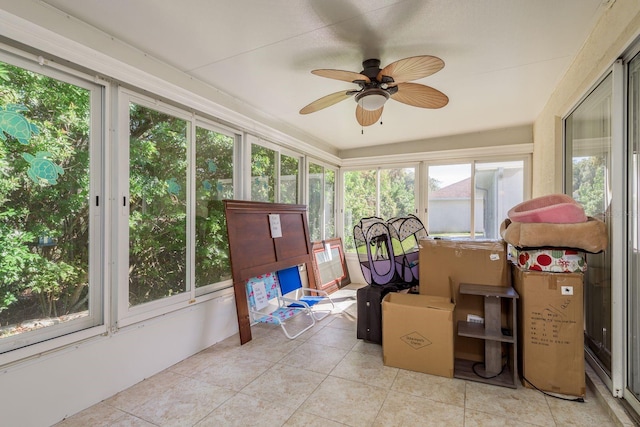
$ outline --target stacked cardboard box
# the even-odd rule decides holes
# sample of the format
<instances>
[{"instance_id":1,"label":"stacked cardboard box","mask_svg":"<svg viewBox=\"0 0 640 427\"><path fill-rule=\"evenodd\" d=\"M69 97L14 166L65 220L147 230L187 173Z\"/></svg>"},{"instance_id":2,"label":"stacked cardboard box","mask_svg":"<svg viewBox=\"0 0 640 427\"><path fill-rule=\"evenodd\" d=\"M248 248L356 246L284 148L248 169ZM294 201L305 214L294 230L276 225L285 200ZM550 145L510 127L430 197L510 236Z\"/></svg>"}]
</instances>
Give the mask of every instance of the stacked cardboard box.
<instances>
[{"instance_id":1,"label":"stacked cardboard box","mask_svg":"<svg viewBox=\"0 0 640 427\"><path fill-rule=\"evenodd\" d=\"M583 306L583 273L557 273L526 270L513 265L513 285L520 297L518 301L519 371L522 376L522 382L525 387L532 387L551 392L577 396L585 396L585 384Z\"/></svg>"},{"instance_id":2,"label":"stacked cardboard box","mask_svg":"<svg viewBox=\"0 0 640 427\"><path fill-rule=\"evenodd\" d=\"M420 264L419 281L420 294L447 297L451 296L456 304L454 319L455 347L455 358L482 362L484 358L484 344L481 340L457 335L457 326L459 321L467 321L469 316L483 317L484 312L483 298L460 298L459 291L459 283L468 283L495 286L508 286L510 282L510 273L506 259L506 246L503 240L474 240L440 239L431 238L420 240L419 266Z\"/></svg>"},{"instance_id":3,"label":"stacked cardboard box","mask_svg":"<svg viewBox=\"0 0 640 427\"><path fill-rule=\"evenodd\" d=\"M385 365L451 378L454 373L453 311L455 307L450 298L446 297L399 293L388 293L382 303L383 341L383 361Z\"/></svg>"}]
</instances>

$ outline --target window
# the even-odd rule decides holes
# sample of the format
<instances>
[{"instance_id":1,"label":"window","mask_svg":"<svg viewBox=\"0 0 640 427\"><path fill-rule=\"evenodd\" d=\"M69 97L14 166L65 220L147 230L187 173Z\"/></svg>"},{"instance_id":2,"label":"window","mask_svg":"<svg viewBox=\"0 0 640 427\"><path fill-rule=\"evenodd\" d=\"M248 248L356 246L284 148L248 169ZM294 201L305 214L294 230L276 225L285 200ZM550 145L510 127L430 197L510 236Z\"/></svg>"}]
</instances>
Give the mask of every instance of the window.
<instances>
[{"instance_id":1,"label":"window","mask_svg":"<svg viewBox=\"0 0 640 427\"><path fill-rule=\"evenodd\" d=\"M472 210L471 201L472 190L471 183L471 164L456 164L429 166L428 171L428 224L427 229L430 235L436 236L465 237L471 236L471 214Z\"/></svg>"},{"instance_id":2,"label":"window","mask_svg":"<svg viewBox=\"0 0 640 427\"><path fill-rule=\"evenodd\" d=\"M333 237L336 237L336 227L335 220L336 222L335 203L335 177L336 173L334 170L325 168L324 173L324 219L323 224L325 228L324 237L325 239Z\"/></svg>"},{"instance_id":3,"label":"window","mask_svg":"<svg viewBox=\"0 0 640 427\"><path fill-rule=\"evenodd\" d=\"M308 203L309 213L309 226L312 241L317 241L333 237L335 237L335 171L309 161L308 182L309 180L309 199Z\"/></svg>"},{"instance_id":4,"label":"window","mask_svg":"<svg viewBox=\"0 0 640 427\"><path fill-rule=\"evenodd\" d=\"M524 200L524 160L489 162L476 162L428 166L428 231L430 235L437 236L498 239L500 225L506 217L509 209Z\"/></svg>"},{"instance_id":5,"label":"window","mask_svg":"<svg viewBox=\"0 0 640 427\"><path fill-rule=\"evenodd\" d=\"M380 178L380 216L385 219L412 214L416 214L415 197L415 168L397 168L393 169L381 169L379 172Z\"/></svg>"},{"instance_id":6,"label":"window","mask_svg":"<svg viewBox=\"0 0 640 427\"><path fill-rule=\"evenodd\" d=\"M118 288L118 326L123 326L182 307L196 298L232 286L231 274L223 199L235 198L234 173L237 135L216 128L214 124L193 114L123 89L119 96L120 114L127 113L128 133L129 147L120 151L119 165L128 165L128 169L114 177L123 194L117 217L121 251L118 255L118 271L119 283L128 283L128 289Z\"/></svg>"},{"instance_id":7,"label":"window","mask_svg":"<svg viewBox=\"0 0 640 427\"><path fill-rule=\"evenodd\" d=\"M399 216L403 216L416 213L415 202L415 167L409 168L396 168L350 171L344 173L344 245L346 251L353 251L355 247L353 239L353 228L362 218L377 216L386 220Z\"/></svg>"},{"instance_id":8,"label":"window","mask_svg":"<svg viewBox=\"0 0 640 427\"><path fill-rule=\"evenodd\" d=\"M234 192L233 173L235 136L199 126L196 129L196 148L195 167L196 177L195 194L196 200L195 223L195 284L197 288L202 288L231 280L231 270L223 199L234 199Z\"/></svg>"},{"instance_id":9,"label":"window","mask_svg":"<svg viewBox=\"0 0 640 427\"><path fill-rule=\"evenodd\" d=\"M300 157L294 157L282 154L280 157L280 187L279 202L284 203L295 204L299 203L299 186L300 164Z\"/></svg>"},{"instance_id":10,"label":"window","mask_svg":"<svg viewBox=\"0 0 640 427\"><path fill-rule=\"evenodd\" d=\"M129 305L134 306L167 297L187 291L186 268L187 228L187 161L188 121L136 103L131 103L129 109L130 118L129 173Z\"/></svg>"},{"instance_id":11,"label":"window","mask_svg":"<svg viewBox=\"0 0 640 427\"><path fill-rule=\"evenodd\" d=\"M18 58L2 57L0 64L0 353L103 324L103 312L100 227L103 198L100 192L102 179L100 163L102 100L103 87L39 66L38 72L30 71L31 64Z\"/></svg>"},{"instance_id":12,"label":"window","mask_svg":"<svg viewBox=\"0 0 640 427\"><path fill-rule=\"evenodd\" d=\"M629 271L628 290L629 295L628 302L629 321L627 335L628 358L627 367L627 386L635 399L627 399L635 404L636 408L640 397L640 343L637 338L640 331L640 274L640 223L638 219L640 215L640 162L638 157L640 152L640 54L636 54L628 65L628 101L629 109L628 114L629 136L629 205L630 205L628 222L629 232L629 245L627 254Z\"/></svg>"},{"instance_id":13,"label":"window","mask_svg":"<svg viewBox=\"0 0 640 427\"><path fill-rule=\"evenodd\" d=\"M489 162L475 162L475 198L474 211L476 237L495 239L500 239L500 225L506 219L509 210L524 200L524 161L519 160L515 161Z\"/></svg>"},{"instance_id":14,"label":"window","mask_svg":"<svg viewBox=\"0 0 640 427\"><path fill-rule=\"evenodd\" d=\"M565 191L584 206L586 214L603 220L611 227L610 207L612 202L611 173L611 116L612 94L612 76L608 75L576 108L564 121L565 140ZM584 279L585 305L585 345L599 361L607 372L611 371L611 248L598 254L587 254L587 268Z\"/></svg>"},{"instance_id":15,"label":"window","mask_svg":"<svg viewBox=\"0 0 640 427\"><path fill-rule=\"evenodd\" d=\"M276 173L275 163L276 159L276 151L260 145L252 144L251 147L251 200L255 201L272 202L276 201L275 191Z\"/></svg>"},{"instance_id":16,"label":"window","mask_svg":"<svg viewBox=\"0 0 640 427\"><path fill-rule=\"evenodd\" d=\"M348 171L344 173L344 245L345 251L355 251L355 245L353 233L353 228L363 218L377 216L377 170L362 170L360 171Z\"/></svg>"}]
</instances>

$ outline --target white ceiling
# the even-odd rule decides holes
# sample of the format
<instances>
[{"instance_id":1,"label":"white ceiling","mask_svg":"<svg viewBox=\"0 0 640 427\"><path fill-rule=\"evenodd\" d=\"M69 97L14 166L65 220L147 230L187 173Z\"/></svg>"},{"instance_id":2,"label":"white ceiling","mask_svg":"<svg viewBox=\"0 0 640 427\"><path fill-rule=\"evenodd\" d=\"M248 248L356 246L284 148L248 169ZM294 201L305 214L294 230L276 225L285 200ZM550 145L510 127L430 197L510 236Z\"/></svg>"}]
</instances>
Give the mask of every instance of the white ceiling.
<instances>
[{"instance_id":1,"label":"white ceiling","mask_svg":"<svg viewBox=\"0 0 640 427\"><path fill-rule=\"evenodd\" d=\"M365 146L418 140L533 123L606 7L602 0L218 0L43 0L48 4L238 99L243 103L271 116L275 124L343 150ZM446 66L438 73L416 81L444 92L450 99L448 106L435 110L412 107L390 99L385 106L382 122L362 129L355 120L355 101L350 99L309 115L299 115L299 110L315 99L345 89L358 89L355 84L311 75L310 70L324 68L361 72L363 59L378 58L383 66L396 60L415 55L434 55L444 60Z\"/></svg>"}]
</instances>

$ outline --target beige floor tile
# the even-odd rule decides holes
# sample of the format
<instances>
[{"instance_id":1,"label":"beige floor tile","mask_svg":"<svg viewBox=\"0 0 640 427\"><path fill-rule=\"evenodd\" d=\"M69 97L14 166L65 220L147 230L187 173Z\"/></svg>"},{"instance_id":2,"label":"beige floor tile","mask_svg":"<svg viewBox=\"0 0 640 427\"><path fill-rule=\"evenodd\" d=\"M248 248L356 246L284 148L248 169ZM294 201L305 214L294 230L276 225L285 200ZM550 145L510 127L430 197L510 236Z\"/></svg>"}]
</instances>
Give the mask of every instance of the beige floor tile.
<instances>
[{"instance_id":1,"label":"beige floor tile","mask_svg":"<svg viewBox=\"0 0 640 427\"><path fill-rule=\"evenodd\" d=\"M391 390L372 426L457 426L464 427L464 408L435 401L394 391Z\"/></svg>"},{"instance_id":2,"label":"beige floor tile","mask_svg":"<svg viewBox=\"0 0 640 427\"><path fill-rule=\"evenodd\" d=\"M584 403L566 401L547 396L545 396L550 408L555 421L560 426L611 426L615 425L605 410L599 403L591 391L587 388L587 394Z\"/></svg>"},{"instance_id":3,"label":"beige floor tile","mask_svg":"<svg viewBox=\"0 0 640 427\"><path fill-rule=\"evenodd\" d=\"M113 426L145 427L166 425L177 426L309 426L328 427L339 426L488 426L605 426L614 425L599 400L588 388L586 403L565 402L545 396L537 391L520 387L516 390L473 382L445 378L384 366L382 362L382 346L356 339L357 322L356 285L349 289L341 289L336 297L341 298L334 313L294 340L287 339L279 327L253 325L251 342L241 346L236 334L165 370L59 423L58 427ZM285 403L265 398L278 395Z\"/></svg>"},{"instance_id":4,"label":"beige floor tile","mask_svg":"<svg viewBox=\"0 0 640 427\"><path fill-rule=\"evenodd\" d=\"M261 375L255 380L241 390L241 393L256 397L264 397L270 395L276 396L279 404L290 406L294 409L298 408L318 386L325 379L326 375L290 366L280 364L276 364Z\"/></svg>"},{"instance_id":5,"label":"beige floor tile","mask_svg":"<svg viewBox=\"0 0 640 427\"><path fill-rule=\"evenodd\" d=\"M343 313L347 314L355 318L357 318L357 304L358 303L354 302L350 304L349 304L344 308Z\"/></svg>"},{"instance_id":6,"label":"beige floor tile","mask_svg":"<svg viewBox=\"0 0 640 427\"><path fill-rule=\"evenodd\" d=\"M322 417L351 426L369 426L373 422L385 399L387 391L381 388L339 378L329 376L309 398L304 405L303 412Z\"/></svg>"},{"instance_id":7,"label":"beige floor tile","mask_svg":"<svg viewBox=\"0 0 640 427\"><path fill-rule=\"evenodd\" d=\"M392 390L425 398L432 400L463 407L465 406L465 392L466 382L462 380L447 378L416 372L400 369L392 386Z\"/></svg>"},{"instance_id":8,"label":"beige floor tile","mask_svg":"<svg viewBox=\"0 0 640 427\"><path fill-rule=\"evenodd\" d=\"M517 420L525 420L535 425L544 426L554 426L554 421L549 406L543 395L537 391L521 387L514 389L468 381L466 387L466 408L504 417Z\"/></svg>"},{"instance_id":9,"label":"beige floor tile","mask_svg":"<svg viewBox=\"0 0 640 427\"><path fill-rule=\"evenodd\" d=\"M380 344L370 342L362 340L359 340L353 348L352 351L376 355L382 358L383 354L383 350Z\"/></svg>"},{"instance_id":10,"label":"beige floor tile","mask_svg":"<svg viewBox=\"0 0 640 427\"><path fill-rule=\"evenodd\" d=\"M536 425L528 423L525 420L519 420L486 413L467 409L465 412L465 421L464 426L467 427L532 427Z\"/></svg>"},{"instance_id":11,"label":"beige floor tile","mask_svg":"<svg viewBox=\"0 0 640 427\"><path fill-rule=\"evenodd\" d=\"M112 406L127 412L131 412L136 408L142 405L152 398L185 378L183 375L177 374L168 370L166 370L144 380L106 400L105 403Z\"/></svg>"},{"instance_id":12,"label":"beige floor tile","mask_svg":"<svg viewBox=\"0 0 640 427\"><path fill-rule=\"evenodd\" d=\"M237 354L218 360L207 366L207 368L195 373L194 376L201 380L230 390L239 391L256 378L274 365L274 362L245 356L241 354Z\"/></svg>"},{"instance_id":13,"label":"beige floor tile","mask_svg":"<svg viewBox=\"0 0 640 427\"><path fill-rule=\"evenodd\" d=\"M324 345L307 342L302 344L284 357L280 362L285 365L301 368L316 372L323 374L328 374L346 355L348 351L343 349L332 347L328 347Z\"/></svg>"},{"instance_id":14,"label":"beige floor tile","mask_svg":"<svg viewBox=\"0 0 640 427\"><path fill-rule=\"evenodd\" d=\"M120 418L128 414L112 406L102 403L101 402L62 421L55 426L60 427L84 427L89 426L102 427L111 426Z\"/></svg>"},{"instance_id":15,"label":"beige floor tile","mask_svg":"<svg viewBox=\"0 0 640 427\"><path fill-rule=\"evenodd\" d=\"M150 423L142 419L126 413L123 417L119 418L109 425L109 427L155 427L155 424ZM87 424L84 425L87 426Z\"/></svg>"},{"instance_id":16,"label":"beige floor tile","mask_svg":"<svg viewBox=\"0 0 640 427\"><path fill-rule=\"evenodd\" d=\"M132 414L159 426L192 426L221 404L234 395L232 391L215 385L185 377L184 380L158 394L141 406L135 409Z\"/></svg>"},{"instance_id":17,"label":"beige floor tile","mask_svg":"<svg viewBox=\"0 0 640 427\"><path fill-rule=\"evenodd\" d=\"M290 407L280 404L277 398L268 399L264 398L249 396L241 393L240 392L214 410L198 423L194 426L201 427L229 427L236 426L240 427L257 426L271 427L278 426L282 426L291 416L296 411ZM270 394L268 390L265 390L265 398ZM276 396L272 392L271 396Z\"/></svg>"},{"instance_id":18,"label":"beige floor tile","mask_svg":"<svg viewBox=\"0 0 640 427\"><path fill-rule=\"evenodd\" d=\"M296 340L291 340L282 334L275 336L269 336L257 337L246 343L241 347L233 349L232 353L242 353L244 356L267 360L273 362L277 362L302 343Z\"/></svg>"},{"instance_id":19,"label":"beige floor tile","mask_svg":"<svg viewBox=\"0 0 640 427\"><path fill-rule=\"evenodd\" d=\"M331 372L329 375L360 382L382 388L389 389L393 383L399 370L398 368L384 366L382 358L376 355L351 351L345 357Z\"/></svg>"},{"instance_id":20,"label":"beige floor tile","mask_svg":"<svg viewBox=\"0 0 640 427\"><path fill-rule=\"evenodd\" d=\"M356 318L352 316L347 313L342 313L334 315L332 319L326 319L328 322L326 326L328 327L348 330L354 332L355 334L357 326L356 322Z\"/></svg>"},{"instance_id":21,"label":"beige floor tile","mask_svg":"<svg viewBox=\"0 0 640 427\"><path fill-rule=\"evenodd\" d=\"M309 343L326 345L327 346L339 348L347 350L351 350L358 341L356 335L353 331L334 328L324 328L312 336L308 340Z\"/></svg>"},{"instance_id":22,"label":"beige floor tile","mask_svg":"<svg viewBox=\"0 0 640 427\"><path fill-rule=\"evenodd\" d=\"M190 357L168 368L168 371L185 376L193 375L193 373L204 369L216 360L216 357L209 351L205 352L201 352Z\"/></svg>"},{"instance_id":23,"label":"beige floor tile","mask_svg":"<svg viewBox=\"0 0 640 427\"><path fill-rule=\"evenodd\" d=\"M302 410L299 410L294 413L284 425L283 427L344 427L343 423L336 422L322 417L306 413Z\"/></svg>"}]
</instances>

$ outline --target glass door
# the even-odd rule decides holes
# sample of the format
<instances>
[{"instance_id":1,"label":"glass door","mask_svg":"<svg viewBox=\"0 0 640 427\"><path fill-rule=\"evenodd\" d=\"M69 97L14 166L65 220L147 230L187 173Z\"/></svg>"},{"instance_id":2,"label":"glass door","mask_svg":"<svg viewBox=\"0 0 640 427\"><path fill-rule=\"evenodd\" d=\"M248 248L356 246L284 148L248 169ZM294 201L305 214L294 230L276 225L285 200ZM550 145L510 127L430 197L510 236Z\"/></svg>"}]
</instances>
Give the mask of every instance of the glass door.
<instances>
[{"instance_id":1,"label":"glass door","mask_svg":"<svg viewBox=\"0 0 640 427\"><path fill-rule=\"evenodd\" d=\"M611 141L612 74L609 74L578 106L565 120L565 191L583 205L587 215L604 221L611 236ZM585 312L585 347L608 376L611 377L611 322L612 318L611 303L611 238L606 251L596 254L587 254L587 269L584 276Z\"/></svg>"},{"instance_id":2,"label":"glass door","mask_svg":"<svg viewBox=\"0 0 640 427\"><path fill-rule=\"evenodd\" d=\"M640 399L640 342L638 338L640 331L640 291L639 287L640 279L640 266L639 249L640 225L638 221L640 213L640 167L638 161L638 154L640 147L640 125L638 121L640 117L640 57L638 55L629 63L628 72L629 82L628 86L629 108L628 114L629 130L629 154L630 158L629 171L629 194L628 199L630 215L628 225L629 233L628 264L629 268L628 291L628 329L627 346L628 350L627 387L636 399Z\"/></svg>"}]
</instances>

